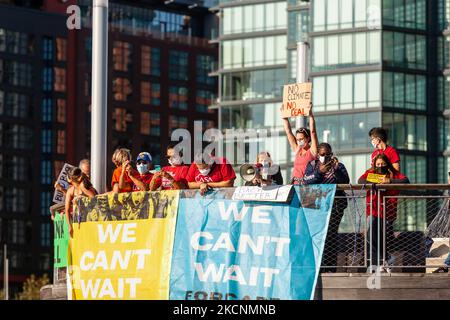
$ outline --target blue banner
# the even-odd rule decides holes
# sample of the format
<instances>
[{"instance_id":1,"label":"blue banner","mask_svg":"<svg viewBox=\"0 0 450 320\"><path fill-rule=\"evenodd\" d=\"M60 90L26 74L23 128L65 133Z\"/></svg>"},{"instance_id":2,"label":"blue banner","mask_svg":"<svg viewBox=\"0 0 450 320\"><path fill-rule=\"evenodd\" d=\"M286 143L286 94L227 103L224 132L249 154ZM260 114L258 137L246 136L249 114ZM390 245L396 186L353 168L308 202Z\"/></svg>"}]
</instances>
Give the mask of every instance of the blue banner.
<instances>
[{"instance_id":1,"label":"blue banner","mask_svg":"<svg viewBox=\"0 0 450 320\"><path fill-rule=\"evenodd\" d=\"M170 299L187 300L198 300L287 299L304 300L313 298L336 186L332 185L315 185L305 187L296 185L291 203L255 202L232 200L228 190L220 190L204 197L184 190L180 199L172 261L172 267L170 279Z\"/></svg>"}]
</instances>

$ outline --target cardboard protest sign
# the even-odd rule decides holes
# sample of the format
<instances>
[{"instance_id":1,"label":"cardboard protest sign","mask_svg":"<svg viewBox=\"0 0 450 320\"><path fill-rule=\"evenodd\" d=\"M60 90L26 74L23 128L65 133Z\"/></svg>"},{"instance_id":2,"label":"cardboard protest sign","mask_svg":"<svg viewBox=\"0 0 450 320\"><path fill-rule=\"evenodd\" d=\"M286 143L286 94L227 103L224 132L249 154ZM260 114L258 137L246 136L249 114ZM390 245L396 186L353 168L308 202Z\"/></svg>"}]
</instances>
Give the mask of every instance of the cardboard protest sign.
<instances>
[{"instance_id":1,"label":"cardboard protest sign","mask_svg":"<svg viewBox=\"0 0 450 320\"><path fill-rule=\"evenodd\" d=\"M381 174L369 173L367 177L367 181L369 182L376 183L381 183L381 179L384 177L386 177L386 175Z\"/></svg>"},{"instance_id":2,"label":"cardboard protest sign","mask_svg":"<svg viewBox=\"0 0 450 320\"><path fill-rule=\"evenodd\" d=\"M303 116L308 116L310 111L310 107L312 92L312 83L308 82L306 83L302 83L285 85L283 89L283 102L282 106L280 110L281 112L282 118L294 117Z\"/></svg>"},{"instance_id":3,"label":"cardboard protest sign","mask_svg":"<svg viewBox=\"0 0 450 320\"><path fill-rule=\"evenodd\" d=\"M67 191L69 187L69 183L67 179L68 177L68 173L74 166L67 163L65 163L58 177L57 182L61 185L63 186L64 190L66 190ZM65 194L59 190L55 190L53 198L53 202L56 203L63 203L65 200Z\"/></svg>"}]
</instances>

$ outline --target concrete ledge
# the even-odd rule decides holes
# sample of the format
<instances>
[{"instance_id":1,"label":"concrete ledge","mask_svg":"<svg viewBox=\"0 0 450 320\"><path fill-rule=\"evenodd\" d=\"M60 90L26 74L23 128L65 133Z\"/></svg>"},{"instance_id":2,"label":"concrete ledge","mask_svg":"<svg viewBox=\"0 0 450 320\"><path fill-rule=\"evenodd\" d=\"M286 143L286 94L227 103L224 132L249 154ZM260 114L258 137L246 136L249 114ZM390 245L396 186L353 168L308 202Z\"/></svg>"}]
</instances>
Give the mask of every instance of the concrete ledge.
<instances>
[{"instance_id":1,"label":"concrete ledge","mask_svg":"<svg viewBox=\"0 0 450 320\"><path fill-rule=\"evenodd\" d=\"M54 285L47 285L41 288L40 291L40 300L67 300L67 288L66 284L58 284Z\"/></svg>"}]
</instances>

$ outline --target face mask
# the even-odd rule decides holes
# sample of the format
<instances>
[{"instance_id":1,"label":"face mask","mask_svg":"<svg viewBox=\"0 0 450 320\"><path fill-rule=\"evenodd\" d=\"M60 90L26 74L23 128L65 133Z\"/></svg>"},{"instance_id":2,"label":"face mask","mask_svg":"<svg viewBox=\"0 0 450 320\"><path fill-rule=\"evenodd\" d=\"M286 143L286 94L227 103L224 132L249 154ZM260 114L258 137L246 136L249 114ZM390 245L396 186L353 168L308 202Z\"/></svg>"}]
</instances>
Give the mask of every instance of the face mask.
<instances>
[{"instance_id":1,"label":"face mask","mask_svg":"<svg viewBox=\"0 0 450 320\"><path fill-rule=\"evenodd\" d=\"M387 174L388 172L388 168L387 166L384 166L380 167L376 167L376 173L383 174Z\"/></svg>"},{"instance_id":2,"label":"face mask","mask_svg":"<svg viewBox=\"0 0 450 320\"><path fill-rule=\"evenodd\" d=\"M322 164L325 163L325 156L319 156L319 160Z\"/></svg>"},{"instance_id":3,"label":"face mask","mask_svg":"<svg viewBox=\"0 0 450 320\"><path fill-rule=\"evenodd\" d=\"M211 169L209 168L205 168L207 169L199 169L200 174L205 175L203 176L207 176L209 173Z\"/></svg>"},{"instance_id":4,"label":"face mask","mask_svg":"<svg viewBox=\"0 0 450 320\"><path fill-rule=\"evenodd\" d=\"M304 147L305 146L305 142L302 138L302 140L297 140L298 142L298 146L300 147Z\"/></svg>"},{"instance_id":5,"label":"face mask","mask_svg":"<svg viewBox=\"0 0 450 320\"><path fill-rule=\"evenodd\" d=\"M376 149L379 143L379 140L375 139L376 140L372 140L371 143L374 149L375 148Z\"/></svg>"},{"instance_id":6,"label":"face mask","mask_svg":"<svg viewBox=\"0 0 450 320\"><path fill-rule=\"evenodd\" d=\"M168 160L168 161L171 166L176 166L181 165L181 158L177 157L173 157Z\"/></svg>"},{"instance_id":7,"label":"face mask","mask_svg":"<svg viewBox=\"0 0 450 320\"><path fill-rule=\"evenodd\" d=\"M138 172L141 174L143 174L147 172L148 170L148 164L138 164L137 167Z\"/></svg>"}]
</instances>

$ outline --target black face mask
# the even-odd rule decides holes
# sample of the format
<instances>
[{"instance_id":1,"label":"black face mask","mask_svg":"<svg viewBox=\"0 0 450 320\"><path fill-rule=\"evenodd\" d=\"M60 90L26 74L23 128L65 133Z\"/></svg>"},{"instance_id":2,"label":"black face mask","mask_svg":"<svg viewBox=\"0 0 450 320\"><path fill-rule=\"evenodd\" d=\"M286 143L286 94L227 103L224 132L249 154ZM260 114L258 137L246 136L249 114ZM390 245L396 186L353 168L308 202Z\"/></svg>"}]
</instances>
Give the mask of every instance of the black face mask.
<instances>
[{"instance_id":1,"label":"black face mask","mask_svg":"<svg viewBox=\"0 0 450 320\"><path fill-rule=\"evenodd\" d=\"M387 174L388 172L388 168L387 166L383 166L381 167L377 167L375 168L375 172L379 174Z\"/></svg>"}]
</instances>

